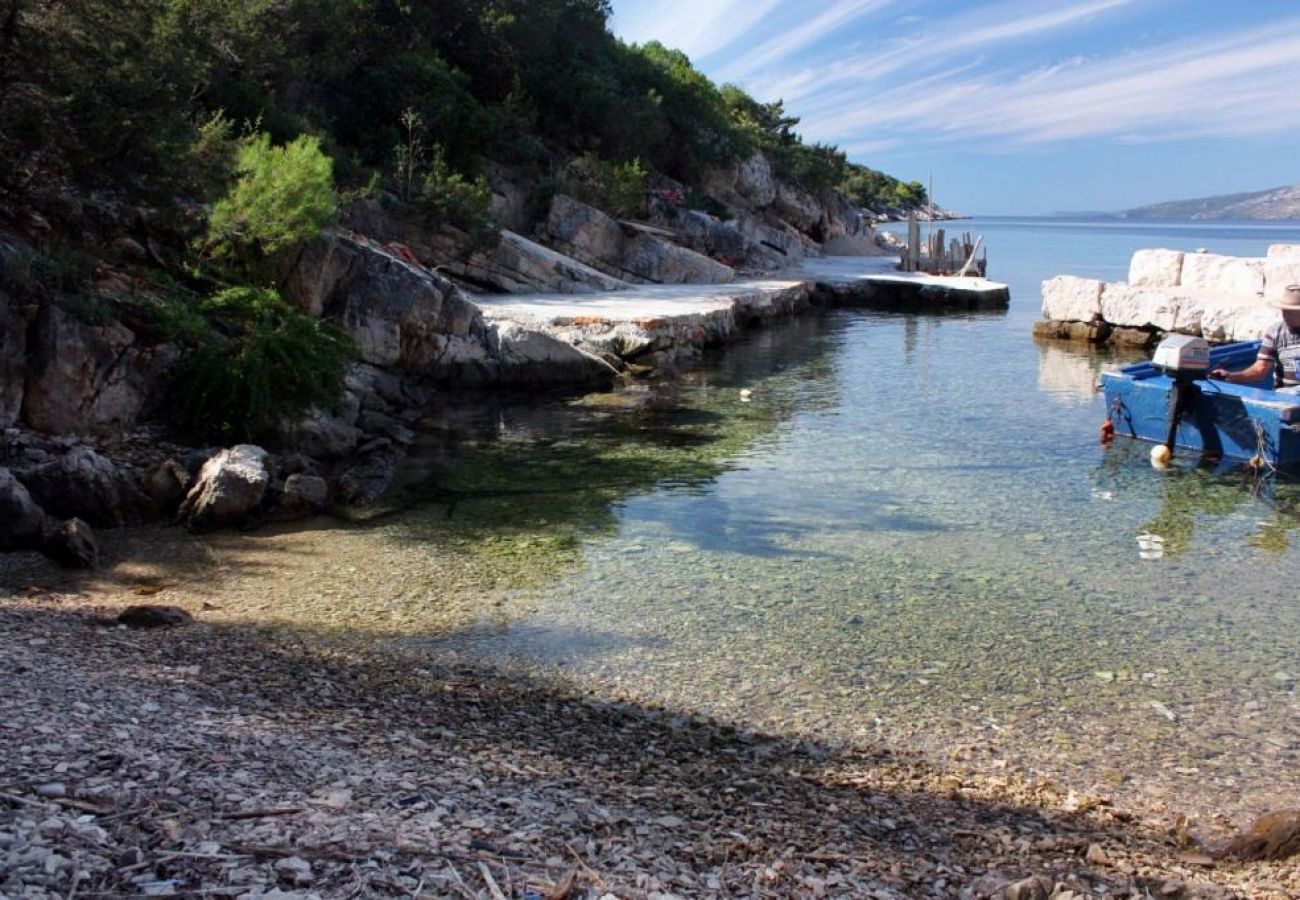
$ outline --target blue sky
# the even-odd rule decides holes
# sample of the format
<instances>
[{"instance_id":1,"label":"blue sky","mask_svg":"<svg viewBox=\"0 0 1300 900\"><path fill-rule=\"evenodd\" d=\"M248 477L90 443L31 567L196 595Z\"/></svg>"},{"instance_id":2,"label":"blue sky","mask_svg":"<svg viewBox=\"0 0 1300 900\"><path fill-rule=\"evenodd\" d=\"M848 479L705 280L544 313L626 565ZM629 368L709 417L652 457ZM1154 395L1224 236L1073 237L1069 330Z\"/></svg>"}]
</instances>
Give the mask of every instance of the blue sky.
<instances>
[{"instance_id":1,"label":"blue sky","mask_svg":"<svg viewBox=\"0 0 1300 900\"><path fill-rule=\"evenodd\" d=\"M1040 214L1066 210L1116 210L1154 202L1268 188L1300 182L1300 2L1276 0L997 0L988 3L940 0L688 0L613 0L612 30L631 43L657 40L687 52L695 65L719 83L736 83L761 100L783 99L806 139L836 143L853 159L907 180L932 180L937 202L968 214Z\"/></svg>"}]
</instances>

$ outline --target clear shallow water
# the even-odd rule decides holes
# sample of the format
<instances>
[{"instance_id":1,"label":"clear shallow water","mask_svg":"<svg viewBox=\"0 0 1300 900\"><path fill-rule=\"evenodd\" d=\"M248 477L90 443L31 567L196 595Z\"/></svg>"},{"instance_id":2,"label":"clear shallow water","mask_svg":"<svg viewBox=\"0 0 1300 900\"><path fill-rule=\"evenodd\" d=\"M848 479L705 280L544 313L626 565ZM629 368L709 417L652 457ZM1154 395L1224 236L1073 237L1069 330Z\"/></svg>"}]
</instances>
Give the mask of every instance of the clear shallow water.
<instances>
[{"instance_id":1,"label":"clear shallow water","mask_svg":"<svg viewBox=\"0 0 1300 900\"><path fill-rule=\"evenodd\" d=\"M948 224L986 235L992 277L1011 283L1009 312L944 318L843 311L762 333L717 355L665 391L616 401L497 411L477 447L431 458L432 481L456 496L409 510L393 529L418 543L467 522L524 551L537 540L554 550L540 577L507 587L491 613L461 621L451 634L424 639L444 650L554 673L634 697L830 738L872 736L994 758L1010 752L1032 768L1111 790L1249 806L1296 798L1300 718L1295 689L1300 672L1300 485L1251 481L1241 469L1205 470L1184 459L1167 472L1151 470L1142 444L1097 445L1103 410L1091 387L1103 357L1083 348L1032 340L1041 280L1061 272L1120 280L1133 249L1156 246L1261 256L1270 242L1300 241L1300 227L1202 227L991 220ZM1137 535L1163 536L1163 558L1141 559Z\"/></svg>"},{"instance_id":2,"label":"clear shallow water","mask_svg":"<svg viewBox=\"0 0 1300 900\"><path fill-rule=\"evenodd\" d=\"M1091 385L1105 359L1082 348L1033 341L1041 280L1061 272L1121 278L1133 249L1157 245L1259 255L1271 241L1300 241L1300 229L1082 226L1001 220L948 225L986 234L993 276L1011 283L1009 312L941 317L846 311L798 319L715 354L676 382L576 400L448 408L435 415L404 476L406 502L348 526L252 535L109 534L113 584L179 582L174 595L212 602L208 618L363 632L468 662L558 678L582 689L828 740L852 739L915 747L999 774L1021 768L1131 801L1236 816L1300 802L1300 601L1300 484L1250 482L1241 469L1205 470L1184 459L1163 473L1149 468L1145 445L1096 443L1103 408ZM1153 532L1165 538L1162 558L1140 559L1137 536Z\"/></svg>"}]
</instances>

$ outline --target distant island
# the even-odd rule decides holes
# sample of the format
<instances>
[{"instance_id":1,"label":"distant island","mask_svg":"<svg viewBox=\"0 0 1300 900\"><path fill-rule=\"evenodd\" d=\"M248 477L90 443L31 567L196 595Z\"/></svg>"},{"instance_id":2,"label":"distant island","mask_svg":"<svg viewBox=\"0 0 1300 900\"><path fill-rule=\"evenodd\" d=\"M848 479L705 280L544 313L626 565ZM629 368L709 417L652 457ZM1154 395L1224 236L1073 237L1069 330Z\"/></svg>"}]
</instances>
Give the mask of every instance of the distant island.
<instances>
[{"instance_id":1,"label":"distant island","mask_svg":"<svg viewBox=\"0 0 1300 900\"><path fill-rule=\"evenodd\" d=\"M1300 184L1257 191L1159 203L1116 212L1059 213L1060 216L1129 220L1280 220L1300 219Z\"/></svg>"}]
</instances>

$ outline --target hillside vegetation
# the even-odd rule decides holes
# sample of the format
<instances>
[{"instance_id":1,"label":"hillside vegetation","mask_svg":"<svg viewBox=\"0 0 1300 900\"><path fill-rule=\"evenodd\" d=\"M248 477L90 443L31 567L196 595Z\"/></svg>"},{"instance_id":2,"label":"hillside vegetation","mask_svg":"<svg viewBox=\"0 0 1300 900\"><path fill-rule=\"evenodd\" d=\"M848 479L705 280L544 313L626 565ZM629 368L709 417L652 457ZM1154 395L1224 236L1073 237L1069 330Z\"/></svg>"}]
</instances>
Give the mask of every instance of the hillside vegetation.
<instances>
[{"instance_id":1,"label":"hillside vegetation","mask_svg":"<svg viewBox=\"0 0 1300 900\"><path fill-rule=\"evenodd\" d=\"M277 145L307 133L318 137L345 189L394 180L416 122L423 151L438 153L452 170L472 175L480 157L549 169L559 160L589 154L616 164L633 162L687 184L697 184L703 169L763 150L779 176L809 188L842 186L864 207L920 203L924 191L848 162L837 148L802 141L780 102L759 102L735 86L717 86L693 68L686 56L656 43L632 47L614 38L607 28L608 6L601 0L448 0L421 4L379 0L77 0L70 2L7 1L0 58L0 154L9 162L0 172L0 189L11 196L43 187L111 188L144 197L183 192L203 201L215 201L232 177L234 136L264 131Z\"/></svg>"}]
</instances>

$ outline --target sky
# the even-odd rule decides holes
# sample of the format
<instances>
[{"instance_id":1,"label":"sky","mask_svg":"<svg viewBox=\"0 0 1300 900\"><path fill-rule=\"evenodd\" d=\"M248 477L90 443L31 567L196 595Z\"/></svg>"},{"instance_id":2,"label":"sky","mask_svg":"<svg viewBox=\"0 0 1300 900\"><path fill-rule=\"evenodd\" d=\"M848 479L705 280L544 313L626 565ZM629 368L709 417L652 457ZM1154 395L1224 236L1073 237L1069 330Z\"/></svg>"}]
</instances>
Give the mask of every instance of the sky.
<instances>
[{"instance_id":1,"label":"sky","mask_svg":"<svg viewBox=\"0 0 1300 900\"><path fill-rule=\"evenodd\" d=\"M1114 211L1157 202L1256 190L1300 183L1300 0L911 0L667 0L612 0L612 30L629 43L656 40L687 53L696 67L719 83L735 83L762 101L783 100L805 140L835 143L856 161L901 178L931 183L937 204L971 215L1030 215L1069 211Z\"/></svg>"}]
</instances>

